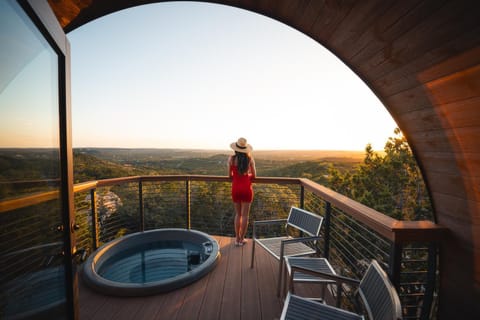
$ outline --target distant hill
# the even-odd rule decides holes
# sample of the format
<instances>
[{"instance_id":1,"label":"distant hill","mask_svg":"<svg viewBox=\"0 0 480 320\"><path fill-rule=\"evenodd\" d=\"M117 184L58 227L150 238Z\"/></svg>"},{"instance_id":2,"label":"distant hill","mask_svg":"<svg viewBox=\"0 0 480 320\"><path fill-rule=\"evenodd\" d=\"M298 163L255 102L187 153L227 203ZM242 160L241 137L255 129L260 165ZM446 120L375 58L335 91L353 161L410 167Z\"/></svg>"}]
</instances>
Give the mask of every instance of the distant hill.
<instances>
[{"instance_id":1,"label":"distant hill","mask_svg":"<svg viewBox=\"0 0 480 320\"><path fill-rule=\"evenodd\" d=\"M92 155L102 159L119 162L123 161L127 162L132 161L148 161L169 160L185 158L198 158L210 157L217 154L228 154L228 151L193 149L176 149L138 148L74 148L74 152Z\"/></svg>"},{"instance_id":2,"label":"distant hill","mask_svg":"<svg viewBox=\"0 0 480 320\"><path fill-rule=\"evenodd\" d=\"M164 149L93 148L74 148L74 183L95 180L137 175L180 174L219 175L227 175L227 159L233 152L229 150ZM348 170L363 161L364 153L356 151L341 151L287 150L275 151L262 150L254 152L259 176L306 177L320 182L328 167L332 165L341 170ZM32 181L45 184L54 179L58 179L58 150L50 149L0 149L0 162L2 169L0 176L0 181L12 181L19 182Z\"/></svg>"},{"instance_id":3,"label":"distant hill","mask_svg":"<svg viewBox=\"0 0 480 320\"><path fill-rule=\"evenodd\" d=\"M286 161L290 160L296 162L301 161L318 160L341 159L342 162L347 159L351 159L353 161L359 161L363 160L366 151L346 151L324 150L260 150L258 151L254 151L254 155L256 159L268 159Z\"/></svg>"},{"instance_id":4,"label":"distant hill","mask_svg":"<svg viewBox=\"0 0 480 320\"><path fill-rule=\"evenodd\" d=\"M218 155L228 156L234 152L230 150L191 149L159 149L153 148L149 149L139 148L75 148L74 151L78 153L89 154L105 160L118 161L144 161L167 160L174 160L184 158L206 158ZM324 159L343 159L362 160L365 153L364 151L312 150L256 150L252 153L256 159L290 161L304 161Z\"/></svg>"},{"instance_id":5,"label":"distant hill","mask_svg":"<svg viewBox=\"0 0 480 320\"><path fill-rule=\"evenodd\" d=\"M75 182L82 181L109 178L116 174L123 176L145 174L189 174L212 175L227 175L227 158L233 151L221 150L169 149L78 148L74 150ZM270 151L255 151L254 155L256 160L258 176L296 177L306 177L318 182L323 182L329 166L334 166L340 170L349 170L363 161L364 153L357 151L342 151L292 150Z\"/></svg>"}]
</instances>

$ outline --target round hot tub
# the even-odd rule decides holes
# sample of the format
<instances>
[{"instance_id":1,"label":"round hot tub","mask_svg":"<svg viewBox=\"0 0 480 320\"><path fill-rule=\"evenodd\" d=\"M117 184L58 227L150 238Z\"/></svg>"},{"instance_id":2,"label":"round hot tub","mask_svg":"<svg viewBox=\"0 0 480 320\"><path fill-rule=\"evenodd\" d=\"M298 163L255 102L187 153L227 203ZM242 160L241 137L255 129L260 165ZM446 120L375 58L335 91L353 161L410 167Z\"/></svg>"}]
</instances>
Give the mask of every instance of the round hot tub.
<instances>
[{"instance_id":1,"label":"round hot tub","mask_svg":"<svg viewBox=\"0 0 480 320\"><path fill-rule=\"evenodd\" d=\"M187 285L201 278L215 267L220 257L219 247L217 241L209 235L195 230L179 229L158 229L131 234L112 241L102 246L91 255L84 264L82 272L83 278L87 285L95 290L108 295L125 296L141 296L167 292Z\"/></svg>"}]
</instances>

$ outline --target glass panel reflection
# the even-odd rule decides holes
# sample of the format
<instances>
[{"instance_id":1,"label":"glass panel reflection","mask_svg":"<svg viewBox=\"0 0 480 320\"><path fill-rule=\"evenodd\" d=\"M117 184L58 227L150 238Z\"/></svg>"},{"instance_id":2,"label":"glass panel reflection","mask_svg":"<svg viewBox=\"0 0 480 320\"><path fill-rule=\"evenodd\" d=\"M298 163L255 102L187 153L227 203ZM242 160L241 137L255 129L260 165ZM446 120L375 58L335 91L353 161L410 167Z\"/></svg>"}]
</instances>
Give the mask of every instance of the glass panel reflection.
<instances>
[{"instance_id":1,"label":"glass panel reflection","mask_svg":"<svg viewBox=\"0 0 480 320\"><path fill-rule=\"evenodd\" d=\"M2 42L0 53L0 125L0 165L2 169L0 173L0 200L38 191L59 188L59 155L58 151L59 141L58 114L58 57L38 31L13 1L1 1L0 6L0 38Z\"/></svg>"},{"instance_id":2,"label":"glass panel reflection","mask_svg":"<svg viewBox=\"0 0 480 320\"><path fill-rule=\"evenodd\" d=\"M0 186L0 319L53 319L66 318L65 285L65 272L63 256L63 233L57 229L61 222L61 204L58 196L60 189L59 131L58 56L16 2L12 0L1 0L0 8ZM57 195L40 201L36 204L26 200L26 196L36 197L45 192ZM21 208L10 205L14 199Z\"/></svg>"}]
</instances>

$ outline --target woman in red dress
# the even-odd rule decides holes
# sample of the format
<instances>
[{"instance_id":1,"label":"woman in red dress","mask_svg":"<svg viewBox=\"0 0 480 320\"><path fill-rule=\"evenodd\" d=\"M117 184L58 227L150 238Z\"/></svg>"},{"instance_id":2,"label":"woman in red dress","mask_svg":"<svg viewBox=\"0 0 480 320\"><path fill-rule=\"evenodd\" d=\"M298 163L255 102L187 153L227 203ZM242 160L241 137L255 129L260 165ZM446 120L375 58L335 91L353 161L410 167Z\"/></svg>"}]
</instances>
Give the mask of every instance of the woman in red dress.
<instances>
[{"instance_id":1,"label":"woman in red dress","mask_svg":"<svg viewBox=\"0 0 480 320\"><path fill-rule=\"evenodd\" d=\"M239 138L237 142L233 142L230 146L235 152L235 155L231 155L228 160L229 170L229 176L232 180L232 188L231 193L236 215L234 222L236 239L235 246L241 246L246 243L245 236L248 225L250 207L253 200L253 194L252 181L256 176L256 171L254 159L251 155L252 148L245 138Z\"/></svg>"}]
</instances>

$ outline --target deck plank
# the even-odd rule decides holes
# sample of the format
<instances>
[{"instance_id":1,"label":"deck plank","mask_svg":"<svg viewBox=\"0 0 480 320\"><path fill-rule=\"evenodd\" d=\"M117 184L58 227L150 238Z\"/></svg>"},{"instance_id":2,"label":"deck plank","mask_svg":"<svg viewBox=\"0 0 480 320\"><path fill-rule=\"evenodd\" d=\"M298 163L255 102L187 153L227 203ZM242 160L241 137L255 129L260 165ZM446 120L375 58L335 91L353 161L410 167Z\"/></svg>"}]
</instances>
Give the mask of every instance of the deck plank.
<instances>
[{"instance_id":1,"label":"deck plank","mask_svg":"<svg viewBox=\"0 0 480 320\"><path fill-rule=\"evenodd\" d=\"M94 292L85 286L85 284L81 281L79 281L79 307L80 319L93 319L94 315L102 311L104 304L108 298L107 296L101 295Z\"/></svg>"},{"instance_id":2,"label":"deck plank","mask_svg":"<svg viewBox=\"0 0 480 320\"><path fill-rule=\"evenodd\" d=\"M132 319L136 317L142 313L142 309L146 301L141 297L132 297L128 298L122 298L123 302L119 305L116 300L112 300L111 302L115 310L111 313L110 319L114 319L118 320L123 319Z\"/></svg>"},{"instance_id":3,"label":"deck plank","mask_svg":"<svg viewBox=\"0 0 480 320\"><path fill-rule=\"evenodd\" d=\"M229 251L231 248L231 239L229 238L215 237L219 243L221 255L220 260L214 271L210 273L210 277L205 294L203 298L203 302L198 319L201 320L212 320L219 319L225 280L227 276L227 270L229 255Z\"/></svg>"},{"instance_id":4,"label":"deck plank","mask_svg":"<svg viewBox=\"0 0 480 320\"><path fill-rule=\"evenodd\" d=\"M220 319L239 320L241 315L240 312L240 295L239 295L241 287L241 270L242 248L235 246L234 239L231 239L231 243L229 247L229 256L227 269L228 271L226 275L224 288L222 298L222 304L220 312Z\"/></svg>"},{"instance_id":5,"label":"deck plank","mask_svg":"<svg viewBox=\"0 0 480 320\"><path fill-rule=\"evenodd\" d=\"M276 287L278 279L278 261L272 257L260 248L256 248L255 268L250 268L250 261L252 245L251 240L243 247L235 247L234 238L215 236L220 246L221 257L214 270L196 282L186 287L167 293L144 297L121 297L105 296L94 291L80 281L79 292L80 319L84 320L99 319L134 320L167 319L188 320L192 319L209 320L236 319L240 320L261 319L267 320L278 319L284 302L276 296Z\"/></svg>"},{"instance_id":6,"label":"deck plank","mask_svg":"<svg viewBox=\"0 0 480 320\"><path fill-rule=\"evenodd\" d=\"M129 318L131 319L144 320L154 319L154 315L156 315L159 311L162 305L158 303L159 298L158 300L157 296L149 296L145 297L141 297L144 302L143 306L134 317ZM128 307L128 303L124 304Z\"/></svg>"},{"instance_id":7,"label":"deck plank","mask_svg":"<svg viewBox=\"0 0 480 320\"><path fill-rule=\"evenodd\" d=\"M201 311L204 310L203 305L204 305L207 293L207 290L214 292L214 288L211 287L211 282L215 280L214 272L211 272L205 276L201 279L194 283L189 286L183 305L178 314L178 319L184 319L191 318L192 315L196 315L200 318ZM220 249L221 247L222 239L217 237L216 239L219 243ZM219 302L218 295L212 298ZM206 319L216 319L218 316L213 316L215 317L205 318ZM219 268L220 261L215 268ZM221 253L224 249L221 249ZM223 275L220 272L219 275ZM222 282L224 278L224 274L222 280ZM220 257L221 262L222 257ZM223 283L221 287L223 288Z\"/></svg>"},{"instance_id":8,"label":"deck plank","mask_svg":"<svg viewBox=\"0 0 480 320\"><path fill-rule=\"evenodd\" d=\"M242 277L241 300L241 319L259 319L261 316L261 307L260 300L259 289L257 285L257 276L256 269L250 269L251 245L251 241L248 241L246 245L242 249Z\"/></svg>"},{"instance_id":9,"label":"deck plank","mask_svg":"<svg viewBox=\"0 0 480 320\"><path fill-rule=\"evenodd\" d=\"M178 311L177 318L180 319L185 319L192 315L198 315L201 309L205 292L206 291L210 275L210 273L201 279L191 284L185 289L186 291L182 304Z\"/></svg>"},{"instance_id":10,"label":"deck plank","mask_svg":"<svg viewBox=\"0 0 480 320\"><path fill-rule=\"evenodd\" d=\"M281 299L277 298L278 268L278 261L270 255L265 252L267 251L257 245L255 249L255 262L254 267L257 271L257 279L258 289L260 293L260 297L262 313L262 319L278 319L280 316L282 305Z\"/></svg>"}]
</instances>

